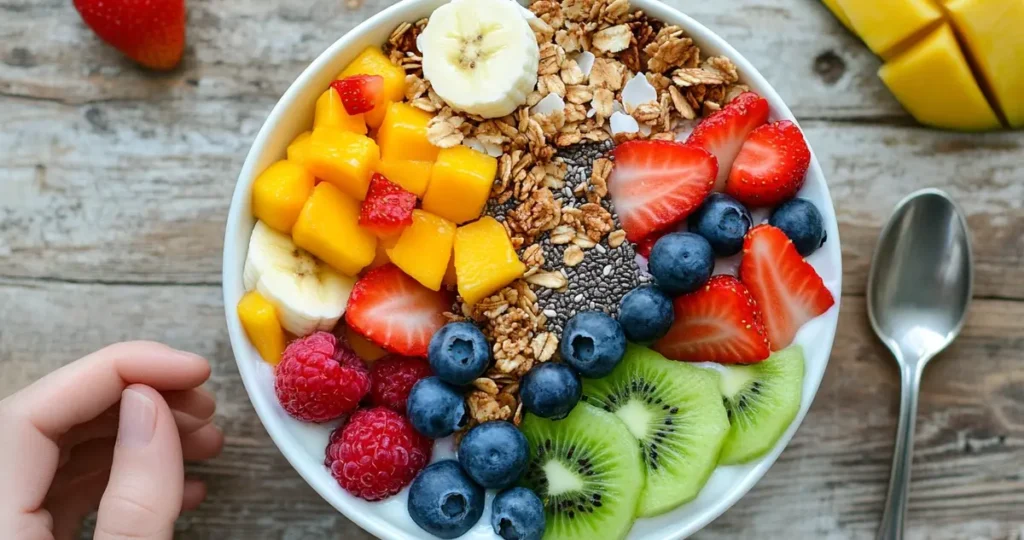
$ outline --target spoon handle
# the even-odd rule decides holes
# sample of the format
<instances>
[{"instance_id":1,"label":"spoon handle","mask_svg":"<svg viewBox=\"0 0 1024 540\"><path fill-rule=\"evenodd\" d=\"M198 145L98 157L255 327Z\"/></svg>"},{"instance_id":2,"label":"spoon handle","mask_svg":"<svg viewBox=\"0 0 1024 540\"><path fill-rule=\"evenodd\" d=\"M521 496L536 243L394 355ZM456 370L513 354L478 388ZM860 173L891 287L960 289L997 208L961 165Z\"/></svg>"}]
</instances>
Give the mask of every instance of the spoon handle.
<instances>
[{"instance_id":1,"label":"spoon handle","mask_svg":"<svg viewBox=\"0 0 1024 540\"><path fill-rule=\"evenodd\" d=\"M885 508L877 538L881 540L903 540L904 518L908 502L917 408L920 378L920 369L916 362L909 362L901 371L901 394L899 420Z\"/></svg>"}]
</instances>

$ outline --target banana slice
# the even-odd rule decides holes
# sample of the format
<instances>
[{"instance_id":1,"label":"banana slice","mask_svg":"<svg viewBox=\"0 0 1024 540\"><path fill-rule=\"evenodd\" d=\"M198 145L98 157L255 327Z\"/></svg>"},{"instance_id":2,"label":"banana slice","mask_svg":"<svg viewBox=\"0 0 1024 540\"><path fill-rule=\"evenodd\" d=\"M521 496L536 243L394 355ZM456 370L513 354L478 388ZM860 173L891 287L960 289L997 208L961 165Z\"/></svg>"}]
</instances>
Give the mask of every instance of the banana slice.
<instances>
[{"instance_id":1,"label":"banana slice","mask_svg":"<svg viewBox=\"0 0 1024 540\"><path fill-rule=\"evenodd\" d=\"M345 310L355 280L339 273L304 250L296 246L289 237L272 229L261 221L257 221L251 236L243 273L243 282L247 291L255 289L276 306L281 324L285 330L300 337L322 330L331 331Z\"/></svg>"},{"instance_id":2,"label":"banana slice","mask_svg":"<svg viewBox=\"0 0 1024 540\"><path fill-rule=\"evenodd\" d=\"M536 87L539 50L534 34L517 3L512 0L455 0L434 10L418 42L423 56L422 65L425 78L430 81L435 92L455 109L487 118L495 118L507 115L526 102L527 97Z\"/></svg>"}]
</instances>

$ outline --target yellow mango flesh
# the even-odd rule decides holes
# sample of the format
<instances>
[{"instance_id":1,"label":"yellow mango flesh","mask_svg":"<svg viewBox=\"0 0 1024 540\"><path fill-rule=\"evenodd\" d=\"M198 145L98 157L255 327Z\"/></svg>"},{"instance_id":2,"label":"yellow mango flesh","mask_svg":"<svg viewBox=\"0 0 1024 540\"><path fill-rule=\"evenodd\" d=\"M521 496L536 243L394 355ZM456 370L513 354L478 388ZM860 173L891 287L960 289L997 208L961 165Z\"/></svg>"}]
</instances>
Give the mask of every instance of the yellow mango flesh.
<instances>
[{"instance_id":1,"label":"yellow mango flesh","mask_svg":"<svg viewBox=\"0 0 1024 540\"><path fill-rule=\"evenodd\" d=\"M397 242L399 234L393 237L378 238L375 257L366 270L370 270L391 263L390 259L387 253L387 250L393 248Z\"/></svg>"},{"instance_id":2,"label":"yellow mango flesh","mask_svg":"<svg viewBox=\"0 0 1024 540\"><path fill-rule=\"evenodd\" d=\"M422 208L458 224L462 224L473 220L480 216L488 199L497 170L497 162L495 158L464 146L458 146L441 150L432 170L430 182L422 200Z\"/></svg>"},{"instance_id":3,"label":"yellow mango flesh","mask_svg":"<svg viewBox=\"0 0 1024 540\"><path fill-rule=\"evenodd\" d=\"M346 326L345 333L345 337L349 345L358 356L367 363L371 364L388 354L388 352L368 340L357 332Z\"/></svg>"},{"instance_id":4,"label":"yellow mango flesh","mask_svg":"<svg viewBox=\"0 0 1024 540\"><path fill-rule=\"evenodd\" d=\"M312 132L308 131L297 136L287 148L286 154L288 160L305 166L308 159Z\"/></svg>"},{"instance_id":5,"label":"yellow mango flesh","mask_svg":"<svg viewBox=\"0 0 1024 540\"><path fill-rule=\"evenodd\" d=\"M384 118L388 105L392 102L397 102L403 100L405 93L405 73L404 69L392 63L380 48L371 46L362 52L338 75L337 80L354 75L378 75L383 78L384 88L384 99L371 110L364 114L366 123L373 128L380 126Z\"/></svg>"},{"instance_id":6,"label":"yellow mango flesh","mask_svg":"<svg viewBox=\"0 0 1024 540\"><path fill-rule=\"evenodd\" d=\"M272 365L278 365L286 345L285 333L279 321L274 305L256 291L250 291L244 295L237 305L237 312L242 325L248 337L263 359Z\"/></svg>"},{"instance_id":7,"label":"yellow mango flesh","mask_svg":"<svg viewBox=\"0 0 1024 540\"><path fill-rule=\"evenodd\" d=\"M332 127L365 135L368 131L363 114L349 115L345 109L337 92L333 88L329 88L316 101L314 120L314 130L320 127Z\"/></svg>"},{"instance_id":8,"label":"yellow mango flesh","mask_svg":"<svg viewBox=\"0 0 1024 540\"><path fill-rule=\"evenodd\" d=\"M838 0L822 0L823 2L842 24L848 29L852 31L855 31L849 18L838 3Z\"/></svg>"},{"instance_id":9,"label":"yellow mango flesh","mask_svg":"<svg viewBox=\"0 0 1024 540\"><path fill-rule=\"evenodd\" d=\"M875 53L884 56L901 42L941 18L942 12L929 0L837 0L838 7L844 13L853 29Z\"/></svg>"},{"instance_id":10,"label":"yellow mango flesh","mask_svg":"<svg viewBox=\"0 0 1024 540\"><path fill-rule=\"evenodd\" d=\"M387 113L377 133L377 141L380 146L382 158L389 160L434 161L437 157L440 149L429 142L427 134L428 125L432 117L431 114L416 108L406 103L393 103L388 106Z\"/></svg>"},{"instance_id":11,"label":"yellow mango flesh","mask_svg":"<svg viewBox=\"0 0 1024 540\"><path fill-rule=\"evenodd\" d=\"M271 165L254 181L252 189L252 210L255 217L275 229L286 234L290 233L303 207L313 190L315 179L303 166L290 161L282 160Z\"/></svg>"},{"instance_id":12,"label":"yellow mango flesh","mask_svg":"<svg viewBox=\"0 0 1024 540\"><path fill-rule=\"evenodd\" d=\"M306 168L316 177L331 183L355 199L361 200L365 198L371 176L377 166L379 159L379 149L374 140L366 136L332 127L323 127L314 130L309 140L309 148L305 163Z\"/></svg>"},{"instance_id":13,"label":"yellow mango flesh","mask_svg":"<svg viewBox=\"0 0 1024 540\"><path fill-rule=\"evenodd\" d=\"M391 181L421 198L424 194L429 183L433 165L433 161L413 161L382 158L378 165L377 171Z\"/></svg>"},{"instance_id":14,"label":"yellow mango flesh","mask_svg":"<svg viewBox=\"0 0 1024 540\"><path fill-rule=\"evenodd\" d=\"M354 277L374 260L377 240L373 234L358 225L360 203L329 183L320 182L314 189L312 194L306 202L292 230L293 241L343 274Z\"/></svg>"},{"instance_id":15,"label":"yellow mango flesh","mask_svg":"<svg viewBox=\"0 0 1024 540\"><path fill-rule=\"evenodd\" d=\"M436 291L440 289L451 255L456 230L455 223L422 210L414 210L412 217L413 223L404 229L395 246L387 251L387 255L394 264L429 289Z\"/></svg>"},{"instance_id":16,"label":"yellow mango flesh","mask_svg":"<svg viewBox=\"0 0 1024 540\"><path fill-rule=\"evenodd\" d=\"M486 216L475 222L458 228L456 232L454 249L456 277L459 293L466 302L471 305L495 293L524 274L526 267L519 259L503 226L492 217Z\"/></svg>"}]
</instances>

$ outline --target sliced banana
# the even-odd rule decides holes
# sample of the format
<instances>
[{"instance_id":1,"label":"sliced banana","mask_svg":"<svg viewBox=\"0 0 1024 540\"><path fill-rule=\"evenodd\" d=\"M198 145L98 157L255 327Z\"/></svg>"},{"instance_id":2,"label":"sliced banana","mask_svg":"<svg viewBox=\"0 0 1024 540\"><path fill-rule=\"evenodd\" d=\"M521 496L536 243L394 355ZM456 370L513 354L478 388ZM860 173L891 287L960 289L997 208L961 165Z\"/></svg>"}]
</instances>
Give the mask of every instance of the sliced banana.
<instances>
[{"instance_id":1,"label":"sliced banana","mask_svg":"<svg viewBox=\"0 0 1024 540\"><path fill-rule=\"evenodd\" d=\"M272 229L261 221L257 221L251 236L243 273L243 282L246 290L256 290L276 306L281 324L285 330L297 336L305 336L321 330L331 331L344 312L355 280L339 273L294 244L290 237Z\"/></svg>"},{"instance_id":2,"label":"sliced banana","mask_svg":"<svg viewBox=\"0 0 1024 540\"><path fill-rule=\"evenodd\" d=\"M524 104L537 83L539 50L535 36L519 5L514 0L455 0L434 10L418 42L423 56L422 65L424 75L438 95L455 109L487 118L495 118L505 116Z\"/></svg>"}]
</instances>

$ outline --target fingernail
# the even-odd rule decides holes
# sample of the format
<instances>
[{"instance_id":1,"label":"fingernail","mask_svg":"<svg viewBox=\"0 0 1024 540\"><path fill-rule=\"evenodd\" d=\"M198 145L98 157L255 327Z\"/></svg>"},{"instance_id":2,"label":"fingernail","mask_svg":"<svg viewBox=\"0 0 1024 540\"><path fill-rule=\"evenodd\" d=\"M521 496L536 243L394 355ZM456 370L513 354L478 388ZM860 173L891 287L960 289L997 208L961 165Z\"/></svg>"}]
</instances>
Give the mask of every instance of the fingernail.
<instances>
[{"instance_id":1,"label":"fingernail","mask_svg":"<svg viewBox=\"0 0 1024 540\"><path fill-rule=\"evenodd\" d=\"M151 399L139 392L131 389L126 389L122 394L117 443L122 446L146 446L151 440L155 430L156 413L155 406Z\"/></svg>"}]
</instances>

